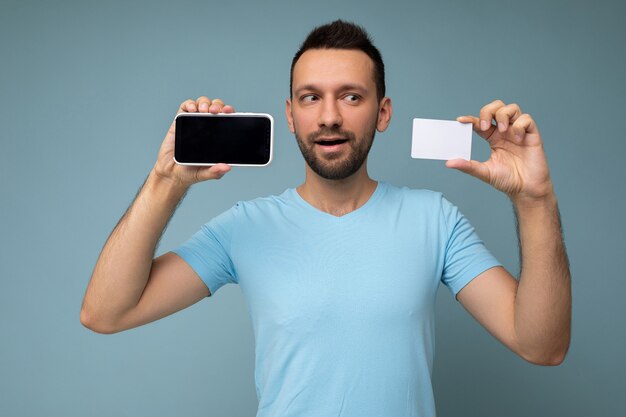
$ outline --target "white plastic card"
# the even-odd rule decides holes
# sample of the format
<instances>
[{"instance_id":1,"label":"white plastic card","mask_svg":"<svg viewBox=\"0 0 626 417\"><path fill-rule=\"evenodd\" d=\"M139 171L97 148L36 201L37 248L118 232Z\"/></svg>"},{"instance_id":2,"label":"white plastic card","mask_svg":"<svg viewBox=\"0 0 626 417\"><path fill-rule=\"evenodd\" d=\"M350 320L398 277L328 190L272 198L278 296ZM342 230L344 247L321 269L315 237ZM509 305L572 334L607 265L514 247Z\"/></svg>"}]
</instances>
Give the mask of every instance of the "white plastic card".
<instances>
[{"instance_id":1,"label":"white plastic card","mask_svg":"<svg viewBox=\"0 0 626 417\"><path fill-rule=\"evenodd\" d=\"M471 160L472 127L472 123L461 123L457 121L413 118L412 143L411 158L447 160L459 158L467 160Z\"/></svg>"}]
</instances>

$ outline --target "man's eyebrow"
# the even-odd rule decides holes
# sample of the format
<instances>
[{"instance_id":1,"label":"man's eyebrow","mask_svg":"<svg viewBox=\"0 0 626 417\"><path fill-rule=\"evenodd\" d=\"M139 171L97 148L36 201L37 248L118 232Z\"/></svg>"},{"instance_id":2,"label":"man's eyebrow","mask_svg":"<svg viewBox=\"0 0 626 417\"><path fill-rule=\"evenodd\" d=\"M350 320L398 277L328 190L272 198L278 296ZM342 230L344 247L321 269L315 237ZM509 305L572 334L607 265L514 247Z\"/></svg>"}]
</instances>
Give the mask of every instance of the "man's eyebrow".
<instances>
[{"instance_id":1,"label":"man's eyebrow","mask_svg":"<svg viewBox=\"0 0 626 417\"><path fill-rule=\"evenodd\" d=\"M338 90L341 91L355 90L363 93L367 92L367 88L361 84L355 83L345 84L340 86ZM304 91L310 91L317 92L321 90L319 87L313 84L307 84L300 86L294 90L294 96Z\"/></svg>"}]
</instances>

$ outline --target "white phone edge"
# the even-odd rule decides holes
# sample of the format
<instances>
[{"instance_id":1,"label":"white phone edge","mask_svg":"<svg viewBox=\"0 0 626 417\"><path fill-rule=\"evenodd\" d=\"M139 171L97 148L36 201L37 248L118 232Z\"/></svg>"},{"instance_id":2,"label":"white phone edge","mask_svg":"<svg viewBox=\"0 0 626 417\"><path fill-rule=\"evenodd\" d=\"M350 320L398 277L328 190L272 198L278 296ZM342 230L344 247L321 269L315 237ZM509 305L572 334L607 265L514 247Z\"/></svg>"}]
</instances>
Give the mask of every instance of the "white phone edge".
<instances>
[{"instance_id":1,"label":"white phone edge","mask_svg":"<svg viewBox=\"0 0 626 417\"><path fill-rule=\"evenodd\" d=\"M212 114L214 113L192 113L184 112L176 115L175 121L180 117L190 116L188 115L207 117L234 117L241 116L264 117L270 119L270 153L268 162L262 165L256 164L227 164L230 166L255 167L266 167L273 161L274 124L274 120L273 116L267 113L254 113L246 112L224 113ZM213 163L182 163L176 160L174 155L173 159L176 164L184 166L213 166L219 164L219 162Z\"/></svg>"}]
</instances>

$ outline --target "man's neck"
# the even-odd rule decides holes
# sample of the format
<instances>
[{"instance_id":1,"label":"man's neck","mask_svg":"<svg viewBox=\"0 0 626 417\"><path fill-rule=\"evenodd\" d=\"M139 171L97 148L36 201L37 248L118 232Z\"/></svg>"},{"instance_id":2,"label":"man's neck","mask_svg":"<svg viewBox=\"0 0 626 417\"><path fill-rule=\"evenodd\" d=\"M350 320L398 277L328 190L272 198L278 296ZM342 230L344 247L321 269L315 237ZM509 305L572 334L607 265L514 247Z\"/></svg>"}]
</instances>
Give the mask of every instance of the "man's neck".
<instances>
[{"instance_id":1,"label":"man's neck","mask_svg":"<svg viewBox=\"0 0 626 417\"><path fill-rule=\"evenodd\" d=\"M342 216L356 210L367 202L374 192L377 186L377 182L373 180L368 176L365 164L356 173L346 179L338 180L329 180L321 177L315 173L307 166L306 169L306 179L304 183L296 189L302 198L310 204L322 211L338 217Z\"/></svg>"}]
</instances>

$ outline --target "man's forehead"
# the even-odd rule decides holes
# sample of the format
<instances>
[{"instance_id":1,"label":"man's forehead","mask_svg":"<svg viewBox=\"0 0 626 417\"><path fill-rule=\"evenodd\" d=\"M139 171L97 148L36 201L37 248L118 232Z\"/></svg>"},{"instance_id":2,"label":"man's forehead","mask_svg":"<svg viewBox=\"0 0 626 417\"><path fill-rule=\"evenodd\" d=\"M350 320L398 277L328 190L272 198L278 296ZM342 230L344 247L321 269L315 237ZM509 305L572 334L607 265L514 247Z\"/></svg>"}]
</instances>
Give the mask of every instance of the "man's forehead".
<instances>
[{"instance_id":1,"label":"man's forehead","mask_svg":"<svg viewBox=\"0 0 626 417\"><path fill-rule=\"evenodd\" d=\"M331 49L310 49L303 53L294 67L293 82L294 90L300 89L304 86L333 84L344 85L352 84L360 85L364 88L375 88L373 73L374 66L370 56L359 50Z\"/></svg>"}]
</instances>

